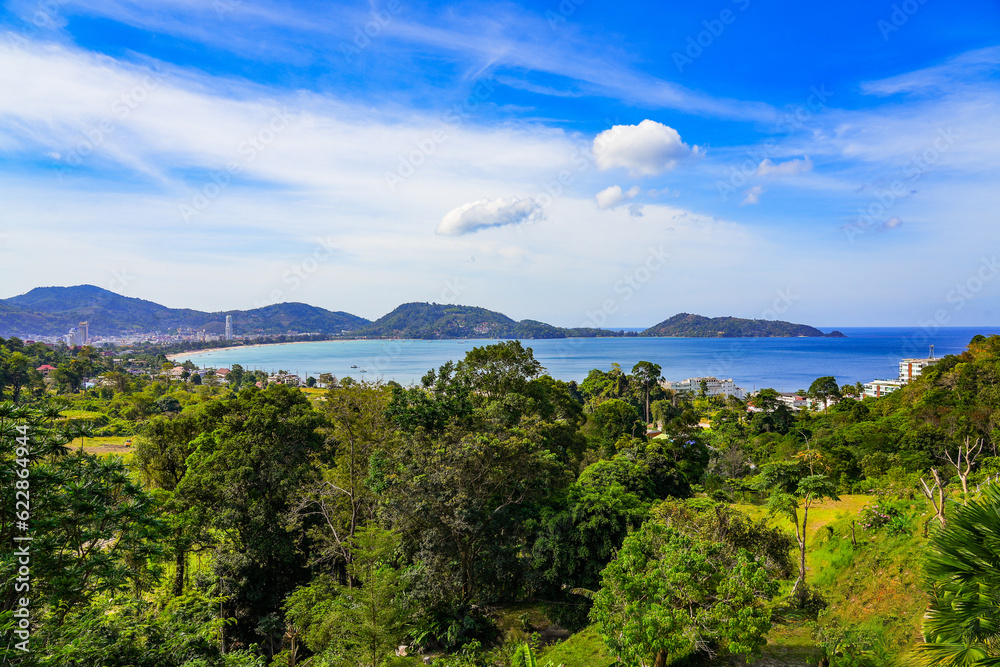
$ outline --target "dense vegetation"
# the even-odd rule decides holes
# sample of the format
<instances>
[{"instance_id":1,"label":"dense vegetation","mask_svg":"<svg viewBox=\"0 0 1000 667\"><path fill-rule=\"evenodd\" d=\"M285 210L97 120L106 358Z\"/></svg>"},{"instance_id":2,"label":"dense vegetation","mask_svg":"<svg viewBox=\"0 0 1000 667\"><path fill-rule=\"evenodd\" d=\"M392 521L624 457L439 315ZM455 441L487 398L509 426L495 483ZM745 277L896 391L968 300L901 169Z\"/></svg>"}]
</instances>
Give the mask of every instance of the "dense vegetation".
<instances>
[{"instance_id":1,"label":"dense vegetation","mask_svg":"<svg viewBox=\"0 0 1000 667\"><path fill-rule=\"evenodd\" d=\"M360 330L362 335L414 338L466 338L470 337L523 338L556 338L565 336L560 328L539 322L527 321L520 323L500 313L476 307L417 302L404 304Z\"/></svg>"},{"instance_id":2,"label":"dense vegetation","mask_svg":"<svg viewBox=\"0 0 1000 667\"><path fill-rule=\"evenodd\" d=\"M461 305L415 302L401 305L389 313L359 330L358 335L417 339L462 338L539 339L578 337L613 336L626 335L622 332L589 328L563 328L532 320L515 321L504 314L482 308Z\"/></svg>"},{"instance_id":3,"label":"dense vegetation","mask_svg":"<svg viewBox=\"0 0 1000 667\"><path fill-rule=\"evenodd\" d=\"M917 645L920 611L930 608L921 655L944 664L988 664L999 656L991 623L1000 613L995 557L1000 498L992 485L1000 473L1000 337L976 337L964 354L946 357L902 390L880 399L858 399L856 388L819 377L808 392L826 408L793 413L765 389L750 401L664 392L655 363L593 371L579 384L553 380L517 340L473 349L462 360L429 372L417 387L330 380L327 391L290 388L234 367L228 379L161 376L163 357L133 360L135 374L88 348L72 351L0 339L0 540L30 535L30 591L16 591L21 563L12 548L0 557L0 656L32 665L203 667L229 665L420 665L416 652L454 666L532 664L541 644L570 632L626 665L688 664L750 658L805 632L808 652L835 665L890 664ZM842 518L823 515L832 498L871 498ZM99 443L132 439L126 457L103 453ZM30 633L30 653L19 652L17 631ZM98 386L82 392L77 377L100 377ZM30 512L16 505L18 490L30 491ZM45 380L32 369L43 362L58 368ZM922 551L928 555L925 575L912 569ZM850 607L877 587L858 614Z\"/></svg>"},{"instance_id":4,"label":"dense vegetation","mask_svg":"<svg viewBox=\"0 0 1000 667\"><path fill-rule=\"evenodd\" d=\"M756 319L747 319L732 317L709 318L704 316L685 313L680 313L642 332L643 336L686 337L795 337L799 336L816 337L842 337L843 333L836 331L826 334L811 326L774 320Z\"/></svg>"}]
</instances>

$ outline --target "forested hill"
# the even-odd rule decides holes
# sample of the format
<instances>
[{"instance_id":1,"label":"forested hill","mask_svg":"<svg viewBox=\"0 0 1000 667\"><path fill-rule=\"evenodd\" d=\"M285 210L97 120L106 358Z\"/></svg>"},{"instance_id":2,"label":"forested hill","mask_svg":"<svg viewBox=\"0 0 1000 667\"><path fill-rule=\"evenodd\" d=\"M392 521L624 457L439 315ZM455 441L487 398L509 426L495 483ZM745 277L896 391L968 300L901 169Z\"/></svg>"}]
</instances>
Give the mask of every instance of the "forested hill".
<instances>
[{"instance_id":1,"label":"forested hill","mask_svg":"<svg viewBox=\"0 0 1000 667\"><path fill-rule=\"evenodd\" d=\"M535 320L515 320L501 313L474 306L417 302L403 304L374 322L342 311L331 311L303 303L280 303L250 310L234 310L212 313L189 309L170 308L147 300L123 296L91 284L71 287L41 287L0 302L0 336L61 335L82 321L88 321L91 335L101 336L134 333L171 332L182 326L219 335L224 332L226 316L231 314L237 335L277 335L289 332L425 339L479 338L526 339L636 335L677 337L758 337L843 336L839 331L826 334L814 327L778 321L741 319L732 317L710 318L682 312L639 334L604 329L559 327Z\"/></svg>"},{"instance_id":2,"label":"forested hill","mask_svg":"<svg viewBox=\"0 0 1000 667\"><path fill-rule=\"evenodd\" d=\"M827 334L811 326L780 321L726 317L709 318L704 316L686 313L680 313L644 331L639 335L646 336L682 337L844 337L843 333L836 331Z\"/></svg>"},{"instance_id":3,"label":"forested hill","mask_svg":"<svg viewBox=\"0 0 1000 667\"><path fill-rule=\"evenodd\" d=\"M281 334L291 331L317 333L337 333L356 330L370 321L345 312L336 312L302 303L282 303L245 311L239 310L211 313L188 309L171 308L149 301L128 297L91 285L70 287L40 287L18 296L0 301L0 335L32 334L43 335L60 335L82 321L88 321L92 335L118 335L133 332L166 332L183 326L218 334L224 333L226 316L231 314L237 334Z\"/></svg>"},{"instance_id":4,"label":"forested hill","mask_svg":"<svg viewBox=\"0 0 1000 667\"><path fill-rule=\"evenodd\" d=\"M528 339L549 338L561 338L572 335L572 331L533 320L516 321L504 314L477 307L448 304L415 302L401 305L391 312L359 330L358 334L363 335L408 338L518 338Z\"/></svg>"}]
</instances>

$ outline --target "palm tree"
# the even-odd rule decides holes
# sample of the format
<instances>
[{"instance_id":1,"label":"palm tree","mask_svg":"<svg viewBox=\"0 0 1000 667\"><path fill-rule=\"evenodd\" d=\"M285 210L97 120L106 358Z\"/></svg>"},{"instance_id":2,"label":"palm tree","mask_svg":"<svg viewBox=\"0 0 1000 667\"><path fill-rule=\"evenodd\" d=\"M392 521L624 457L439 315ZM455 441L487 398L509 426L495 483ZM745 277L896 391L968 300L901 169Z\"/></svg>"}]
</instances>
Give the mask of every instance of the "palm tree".
<instances>
[{"instance_id":1,"label":"palm tree","mask_svg":"<svg viewBox=\"0 0 1000 667\"><path fill-rule=\"evenodd\" d=\"M94 437L94 433L93 424L88 422L81 422L79 423L72 423L66 429L68 437L72 440L74 440L79 437L81 440L81 453L85 448L85 437Z\"/></svg>"},{"instance_id":2,"label":"palm tree","mask_svg":"<svg viewBox=\"0 0 1000 667\"><path fill-rule=\"evenodd\" d=\"M984 489L981 497L965 506L958 506L946 525L931 536L925 561L931 600L925 615L923 632L925 641L920 647L928 664L944 666L1000 665L1000 537L1000 486L990 485Z\"/></svg>"}]
</instances>

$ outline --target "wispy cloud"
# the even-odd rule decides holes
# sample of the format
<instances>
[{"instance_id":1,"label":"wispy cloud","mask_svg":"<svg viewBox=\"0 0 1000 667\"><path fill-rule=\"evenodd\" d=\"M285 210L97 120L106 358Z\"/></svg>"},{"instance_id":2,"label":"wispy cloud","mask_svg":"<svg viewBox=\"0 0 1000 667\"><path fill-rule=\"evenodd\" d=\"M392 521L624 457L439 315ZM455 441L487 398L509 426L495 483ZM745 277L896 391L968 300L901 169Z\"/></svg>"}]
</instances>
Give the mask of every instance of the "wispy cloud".
<instances>
[{"instance_id":1,"label":"wispy cloud","mask_svg":"<svg viewBox=\"0 0 1000 667\"><path fill-rule=\"evenodd\" d=\"M758 185L749 189L741 203L741 205L754 205L759 203L761 194L765 191L763 187Z\"/></svg>"},{"instance_id":2,"label":"wispy cloud","mask_svg":"<svg viewBox=\"0 0 1000 667\"><path fill-rule=\"evenodd\" d=\"M640 191L639 186L634 186L625 193L619 185L613 185L599 192L595 197L598 208L602 210L611 209L628 202L636 196Z\"/></svg>"},{"instance_id":3,"label":"wispy cloud","mask_svg":"<svg viewBox=\"0 0 1000 667\"><path fill-rule=\"evenodd\" d=\"M520 200L515 197L508 199L501 197L493 200L483 199L466 203L450 211L444 216L436 229L436 233L451 236L466 234L492 227L499 227L540 221L544 216L541 207L531 198Z\"/></svg>"},{"instance_id":4,"label":"wispy cloud","mask_svg":"<svg viewBox=\"0 0 1000 667\"><path fill-rule=\"evenodd\" d=\"M780 163L775 163L769 158L762 160L757 169L756 173L760 176L794 176L811 171L813 167L811 160L807 157L800 159L795 159Z\"/></svg>"}]
</instances>

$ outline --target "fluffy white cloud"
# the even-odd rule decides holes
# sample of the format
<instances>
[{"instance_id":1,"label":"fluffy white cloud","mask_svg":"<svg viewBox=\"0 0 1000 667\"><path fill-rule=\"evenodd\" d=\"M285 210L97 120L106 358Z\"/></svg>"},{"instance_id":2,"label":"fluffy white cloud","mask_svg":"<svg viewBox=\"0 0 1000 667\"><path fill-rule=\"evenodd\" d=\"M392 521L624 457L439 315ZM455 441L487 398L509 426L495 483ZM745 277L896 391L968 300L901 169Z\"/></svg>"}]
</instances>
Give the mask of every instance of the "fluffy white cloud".
<instances>
[{"instance_id":1,"label":"fluffy white cloud","mask_svg":"<svg viewBox=\"0 0 1000 667\"><path fill-rule=\"evenodd\" d=\"M809 157L790 160L782 163L775 163L769 159L764 159L759 165L757 169L757 175L762 176L793 176L811 171L813 166Z\"/></svg>"},{"instance_id":2,"label":"fluffy white cloud","mask_svg":"<svg viewBox=\"0 0 1000 667\"><path fill-rule=\"evenodd\" d=\"M765 191L763 187L758 185L750 189L741 203L741 205L748 205L759 204L760 196Z\"/></svg>"},{"instance_id":3,"label":"fluffy white cloud","mask_svg":"<svg viewBox=\"0 0 1000 667\"><path fill-rule=\"evenodd\" d=\"M619 185L613 185L599 192L595 197L598 208L602 210L611 209L616 207L632 199L639 193L640 189L638 186L634 186L625 193Z\"/></svg>"},{"instance_id":4,"label":"fluffy white cloud","mask_svg":"<svg viewBox=\"0 0 1000 667\"><path fill-rule=\"evenodd\" d=\"M592 148L596 164L601 171L616 168L626 168L632 176L647 176L656 175L675 167L678 160L698 152L698 147L691 148L681 140L679 133L674 129L658 122L647 119L636 125L617 125L597 135Z\"/></svg>"},{"instance_id":5,"label":"fluffy white cloud","mask_svg":"<svg viewBox=\"0 0 1000 667\"><path fill-rule=\"evenodd\" d=\"M486 228L519 224L527 222L536 222L544 218L542 207L531 198L521 199L514 197L507 199L500 197L494 200L484 199L466 203L448 212L442 219L436 230L437 234L454 236L466 234Z\"/></svg>"}]
</instances>

